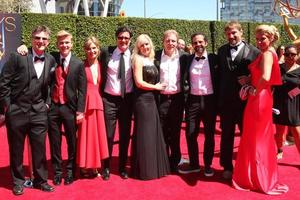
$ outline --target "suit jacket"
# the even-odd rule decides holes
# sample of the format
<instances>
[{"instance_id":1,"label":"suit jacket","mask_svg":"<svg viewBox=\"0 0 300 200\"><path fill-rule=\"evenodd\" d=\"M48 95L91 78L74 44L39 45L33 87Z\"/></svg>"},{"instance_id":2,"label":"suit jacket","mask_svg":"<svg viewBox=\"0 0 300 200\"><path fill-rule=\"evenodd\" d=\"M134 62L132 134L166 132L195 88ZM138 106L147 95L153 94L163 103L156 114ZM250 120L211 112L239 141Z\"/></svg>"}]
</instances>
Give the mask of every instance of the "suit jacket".
<instances>
[{"instance_id":1,"label":"suit jacket","mask_svg":"<svg viewBox=\"0 0 300 200\"><path fill-rule=\"evenodd\" d=\"M180 69L180 82L181 92L185 92L185 87L184 87L186 84L184 79L184 75L186 70L186 62L187 54L181 51L179 51L179 55ZM158 69L159 72L160 70L161 57L163 50L160 50L155 52L155 59L154 63L155 65Z\"/></svg>"},{"instance_id":2,"label":"suit jacket","mask_svg":"<svg viewBox=\"0 0 300 200\"><path fill-rule=\"evenodd\" d=\"M209 54L208 55L208 59L210 70L211 77L213 88L214 93L213 94L215 97L216 98L218 97L219 89L219 81L218 62L218 58L216 54L211 53ZM187 60L187 66L185 74L185 81L188 85L188 91L190 91L190 68L195 56L195 54L191 54L193 55L188 55Z\"/></svg>"},{"instance_id":3,"label":"suit jacket","mask_svg":"<svg viewBox=\"0 0 300 200\"><path fill-rule=\"evenodd\" d=\"M86 75L83 63L82 61L72 54L70 59L68 72L66 78L64 87L65 91L65 94L67 98L67 103L73 111L84 112L85 110L85 104L86 96L87 84ZM54 72L53 75L51 83L51 97L56 81L56 77ZM54 52L56 53L52 53L52 54L55 58L57 64L61 63L60 62L60 56L59 52Z\"/></svg>"},{"instance_id":4,"label":"suit jacket","mask_svg":"<svg viewBox=\"0 0 300 200\"><path fill-rule=\"evenodd\" d=\"M33 58L32 51L30 48L27 56L22 56L16 53L12 53L7 61L4 66L2 72L0 76L0 112L4 115L4 108L8 108L11 103L17 100L17 99L29 86L31 80L30 78L32 73L33 73L32 69L34 69L33 64ZM53 74L55 69L56 65L55 59L49 54L45 52L44 77L42 88L42 96L43 102L39 102L43 104L45 103L50 104L51 100L49 94L49 86L51 78L51 74ZM22 107L22 102L20 102L18 106Z\"/></svg>"},{"instance_id":5,"label":"suit jacket","mask_svg":"<svg viewBox=\"0 0 300 200\"><path fill-rule=\"evenodd\" d=\"M218 105L221 107L223 106L234 105L237 103L241 103L241 99L239 97L239 91L241 86L238 82L238 77L244 75L249 75L248 65L255 59L260 52L257 48L251 45L244 42L244 46L233 61L231 60L230 46L229 44L225 44L218 49L218 57L220 77L219 99Z\"/></svg>"}]
</instances>

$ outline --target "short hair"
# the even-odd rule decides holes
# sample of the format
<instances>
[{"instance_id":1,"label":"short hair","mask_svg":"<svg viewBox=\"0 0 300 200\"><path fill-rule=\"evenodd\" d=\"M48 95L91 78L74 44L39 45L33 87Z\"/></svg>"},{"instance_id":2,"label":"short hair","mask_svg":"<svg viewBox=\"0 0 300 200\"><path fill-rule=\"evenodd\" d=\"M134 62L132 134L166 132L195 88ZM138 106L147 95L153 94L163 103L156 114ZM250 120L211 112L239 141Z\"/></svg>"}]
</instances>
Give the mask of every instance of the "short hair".
<instances>
[{"instance_id":1,"label":"short hair","mask_svg":"<svg viewBox=\"0 0 300 200\"><path fill-rule=\"evenodd\" d=\"M89 36L91 37L87 37L84 42L84 46L83 44L84 49L88 48L91 44L95 44L97 47L98 48L100 49L100 43L98 39L99 38L97 38L94 36Z\"/></svg>"},{"instance_id":2,"label":"short hair","mask_svg":"<svg viewBox=\"0 0 300 200\"><path fill-rule=\"evenodd\" d=\"M163 39L164 41L166 37L170 34L174 34L176 37L178 42L179 36L179 35L177 31L172 29L169 30L166 30L163 35Z\"/></svg>"},{"instance_id":3,"label":"short hair","mask_svg":"<svg viewBox=\"0 0 300 200\"><path fill-rule=\"evenodd\" d=\"M275 41L279 40L280 35L277 28L273 25L269 25L263 24L262 25L258 25L255 29L255 34L261 33L262 34L266 34L269 38L272 37L273 37L273 39L272 43L277 42Z\"/></svg>"},{"instance_id":4,"label":"short hair","mask_svg":"<svg viewBox=\"0 0 300 200\"><path fill-rule=\"evenodd\" d=\"M59 31L56 35L57 40L61 39L59 38L70 36L72 40L72 34L65 30L60 30L62 31Z\"/></svg>"},{"instance_id":5,"label":"short hair","mask_svg":"<svg viewBox=\"0 0 300 200\"><path fill-rule=\"evenodd\" d=\"M49 28L47 26L43 25L38 25L40 26L36 26L33 30L31 34L32 38L36 33L44 32L49 35L49 38L51 33L51 32Z\"/></svg>"},{"instance_id":6,"label":"short hair","mask_svg":"<svg viewBox=\"0 0 300 200\"><path fill-rule=\"evenodd\" d=\"M129 33L130 37L130 39L133 35L132 31L128 28L130 27L124 26L122 26L118 28L117 29L115 33L116 39L120 33L127 32Z\"/></svg>"},{"instance_id":7,"label":"short hair","mask_svg":"<svg viewBox=\"0 0 300 200\"><path fill-rule=\"evenodd\" d=\"M290 44L291 45L287 45L284 50L285 54L289 49L294 48L295 48L298 54L298 49L296 45Z\"/></svg>"},{"instance_id":8,"label":"short hair","mask_svg":"<svg viewBox=\"0 0 300 200\"><path fill-rule=\"evenodd\" d=\"M242 26L241 25L238 21L234 20L227 22L226 26L225 24L224 30L226 33L227 30L235 28L240 31L243 32Z\"/></svg>"},{"instance_id":9,"label":"short hair","mask_svg":"<svg viewBox=\"0 0 300 200\"><path fill-rule=\"evenodd\" d=\"M202 35L204 39L205 42L208 42L208 40L205 34L204 34L200 32L197 32L191 35L191 43L193 39L193 38L199 35Z\"/></svg>"}]
</instances>

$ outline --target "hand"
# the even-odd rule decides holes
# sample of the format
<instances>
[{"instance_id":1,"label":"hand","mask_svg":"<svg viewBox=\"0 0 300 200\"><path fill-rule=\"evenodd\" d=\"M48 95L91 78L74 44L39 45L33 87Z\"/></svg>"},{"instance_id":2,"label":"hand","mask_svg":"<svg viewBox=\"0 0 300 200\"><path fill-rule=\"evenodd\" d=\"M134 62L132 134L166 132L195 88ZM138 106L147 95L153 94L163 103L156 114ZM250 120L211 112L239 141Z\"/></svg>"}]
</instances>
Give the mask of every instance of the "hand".
<instances>
[{"instance_id":1,"label":"hand","mask_svg":"<svg viewBox=\"0 0 300 200\"><path fill-rule=\"evenodd\" d=\"M158 90L164 90L167 86L167 84L166 83L162 83L158 82L160 83L155 84L155 89Z\"/></svg>"},{"instance_id":2,"label":"hand","mask_svg":"<svg viewBox=\"0 0 300 200\"><path fill-rule=\"evenodd\" d=\"M82 122L84 118L84 113L78 112L76 114L76 123L78 124L82 123Z\"/></svg>"},{"instance_id":3,"label":"hand","mask_svg":"<svg viewBox=\"0 0 300 200\"><path fill-rule=\"evenodd\" d=\"M243 86L243 85L251 83L250 82L250 77L249 76L241 75L243 76L239 76L238 79L239 84Z\"/></svg>"},{"instance_id":4,"label":"hand","mask_svg":"<svg viewBox=\"0 0 300 200\"><path fill-rule=\"evenodd\" d=\"M255 89L252 85L251 88L250 88L248 93L250 94L248 95L255 96L256 96L256 87Z\"/></svg>"},{"instance_id":5,"label":"hand","mask_svg":"<svg viewBox=\"0 0 300 200\"><path fill-rule=\"evenodd\" d=\"M28 47L27 49L26 45L22 45L18 47L17 50L17 51L20 55L25 56L28 54Z\"/></svg>"}]
</instances>

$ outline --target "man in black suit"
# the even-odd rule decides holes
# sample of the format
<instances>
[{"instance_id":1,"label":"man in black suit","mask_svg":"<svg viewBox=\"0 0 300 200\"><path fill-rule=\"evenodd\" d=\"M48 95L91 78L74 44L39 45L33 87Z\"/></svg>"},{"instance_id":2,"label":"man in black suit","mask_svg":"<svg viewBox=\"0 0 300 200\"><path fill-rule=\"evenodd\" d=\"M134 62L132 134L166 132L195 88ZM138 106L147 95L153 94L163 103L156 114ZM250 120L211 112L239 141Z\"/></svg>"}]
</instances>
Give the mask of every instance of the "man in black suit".
<instances>
[{"instance_id":1,"label":"man in black suit","mask_svg":"<svg viewBox=\"0 0 300 200\"><path fill-rule=\"evenodd\" d=\"M54 170L54 176L53 183L56 185L60 185L62 181L62 176L63 172L62 167L62 159L61 150L62 134L61 127L64 126L64 135L65 135L68 148L68 160L66 166L66 173L64 183L66 185L73 184L76 167L76 138L77 124L80 123L84 116L87 84L85 70L82 61L72 54L71 51L73 45L72 40L72 36L69 32L62 30L57 33L57 46L59 50L59 53L53 53L54 56L58 65L52 78L51 87L51 95L52 103L48 114L49 120L49 137L51 153L51 159Z\"/></svg>"},{"instance_id":2,"label":"man in black suit","mask_svg":"<svg viewBox=\"0 0 300 200\"><path fill-rule=\"evenodd\" d=\"M131 122L133 110L133 91L134 87L132 73L131 63L130 58L131 54L129 47L131 41L132 33L128 27L122 26L117 29L115 34L117 42L117 47L111 47L101 50L101 59L102 73L101 71L102 79L101 92L103 93L103 97L105 121L107 133L107 137L109 153L109 158L104 160L104 169L102 173L103 180L108 180L110 176L110 164L112 155L116 123L118 120L119 136L119 171L121 178L126 179L128 178L128 174L126 170L126 166L128 155L128 149L130 138L131 126Z\"/></svg>"},{"instance_id":3,"label":"man in black suit","mask_svg":"<svg viewBox=\"0 0 300 200\"><path fill-rule=\"evenodd\" d=\"M259 52L258 49L242 40L243 31L241 25L235 21L231 21L226 24L225 29L225 33L228 43L222 46L218 49L218 53L220 73L220 89L218 105L220 110L220 116L222 133L221 138L221 146L220 165L224 168L223 177L226 179L231 179L232 175L233 165L232 163L235 127L237 123L242 130L242 118L245 105L245 101L242 101L239 97L239 91L242 86L250 81L248 66L257 56Z\"/></svg>"},{"instance_id":4,"label":"man in black suit","mask_svg":"<svg viewBox=\"0 0 300 200\"><path fill-rule=\"evenodd\" d=\"M196 172L200 172L199 157L199 152L197 138L199 134L199 129L200 123L202 120L204 127L205 140L204 145L204 153L203 157L205 166L204 175L209 177L214 175L214 172L211 166L214 153L215 142L214 138L217 109L217 101L218 87L217 56L211 53L207 54L206 48L208 45L208 41L206 37L203 33L194 33L191 37L192 45L195 53L188 57L187 62L186 78L189 86L189 92L186 105L186 137L190 162L189 165L184 165L180 167L179 172L184 174Z\"/></svg>"},{"instance_id":5,"label":"man in black suit","mask_svg":"<svg viewBox=\"0 0 300 200\"><path fill-rule=\"evenodd\" d=\"M181 159L180 144L180 132L183 115L184 103L184 86L183 77L185 70L185 59L186 55L184 52L177 50L178 40L178 33L174 30L168 30L164 32L163 41L163 45L164 49L156 52L155 57L155 65L159 67L160 81L161 83L165 83L167 85L165 89L160 92L159 101L159 113L165 141L167 148L167 152L169 156L170 166L172 172L177 172L177 168L179 163Z\"/></svg>"},{"instance_id":6,"label":"man in black suit","mask_svg":"<svg viewBox=\"0 0 300 200\"><path fill-rule=\"evenodd\" d=\"M47 192L51 192L55 189L47 183L47 176L45 142L48 125L47 116L47 112L50 104L50 100L48 92L51 74L54 70L56 65L54 58L45 51L49 43L50 31L47 26L37 26L32 32L31 38L32 49L30 49L27 56L23 56L13 53L4 66L0 78L0 109L5 112L10 156L10 167L14 185L13 192L16 196L23 194L23 185L25 181L23 169L23 157L25 137L28 135L32 150L32 160L34 180L33 181L33 186Z\"/></svg>"}]
</instances>

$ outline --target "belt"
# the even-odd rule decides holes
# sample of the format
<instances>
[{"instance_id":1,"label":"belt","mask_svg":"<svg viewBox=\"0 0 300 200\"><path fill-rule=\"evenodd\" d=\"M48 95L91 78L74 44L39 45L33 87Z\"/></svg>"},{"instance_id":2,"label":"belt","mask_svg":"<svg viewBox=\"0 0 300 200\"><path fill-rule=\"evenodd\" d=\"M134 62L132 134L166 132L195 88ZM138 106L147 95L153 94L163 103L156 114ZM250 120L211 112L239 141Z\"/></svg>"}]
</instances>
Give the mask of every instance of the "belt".
<instances>
[{"instance_id":1,"label":"belt","mask_svg":"<svg viewBox=\"0 0 300 200\"><path fill-rule=\"evenodd\" d=\"M173 94L160 94L161 97L168 99L173 99L177 97L182 96L182 94L180 91L179 93Z\"/></svg>"}]
</instances>

